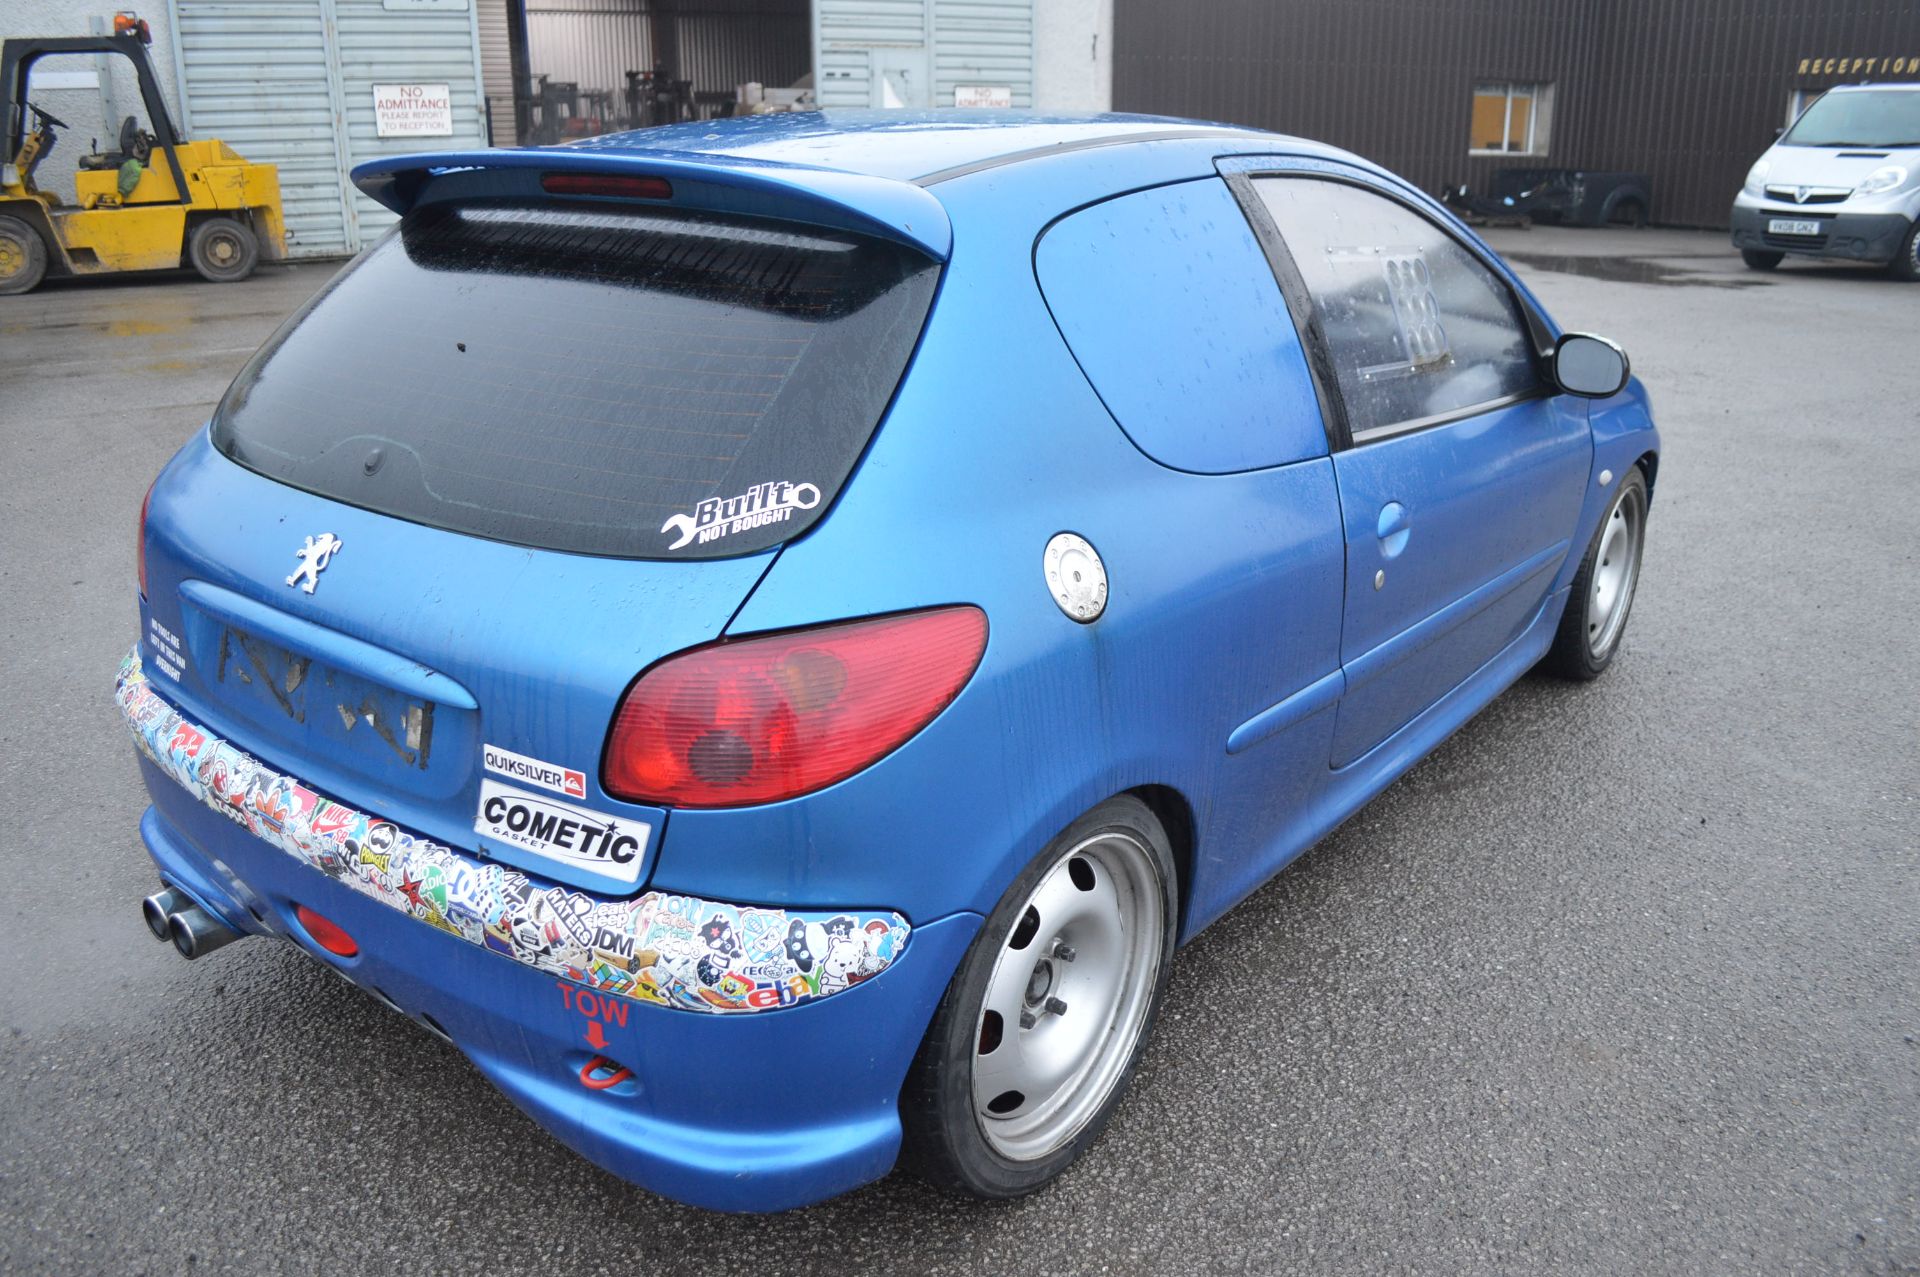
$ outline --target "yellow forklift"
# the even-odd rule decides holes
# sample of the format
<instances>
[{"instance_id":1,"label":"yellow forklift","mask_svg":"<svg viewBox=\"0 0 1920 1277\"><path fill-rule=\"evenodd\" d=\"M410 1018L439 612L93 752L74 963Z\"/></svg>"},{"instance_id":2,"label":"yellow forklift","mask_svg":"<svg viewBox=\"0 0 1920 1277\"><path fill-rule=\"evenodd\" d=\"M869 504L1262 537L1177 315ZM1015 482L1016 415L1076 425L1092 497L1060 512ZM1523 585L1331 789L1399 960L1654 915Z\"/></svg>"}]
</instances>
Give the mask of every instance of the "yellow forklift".
<instances>
[{"instance_id":1,"label":"yellow forklift","mask_svg":"<svg viewBox=\"0 0 1920 1277\"><path fill-rule=\"evenodd\" d=\"M277 168L249 162L217 140L182 141L170 120L145 48L151 39L145 22L125 13L116 16L114 36L9 39L0 45L0 241L0 294L25 293L49 273L72 275L192 267L208 280L225 283L246 278L259 261L285 258L285 235ZM140 129L137 117L127 116L117 139L118 149L82 156L75 177L77 205L66 206L34 184L33 173L67 125L28 100L31 68L42 57L74 54L112 54L132 60L151 132Z\"/></svg>"}]
</instances>

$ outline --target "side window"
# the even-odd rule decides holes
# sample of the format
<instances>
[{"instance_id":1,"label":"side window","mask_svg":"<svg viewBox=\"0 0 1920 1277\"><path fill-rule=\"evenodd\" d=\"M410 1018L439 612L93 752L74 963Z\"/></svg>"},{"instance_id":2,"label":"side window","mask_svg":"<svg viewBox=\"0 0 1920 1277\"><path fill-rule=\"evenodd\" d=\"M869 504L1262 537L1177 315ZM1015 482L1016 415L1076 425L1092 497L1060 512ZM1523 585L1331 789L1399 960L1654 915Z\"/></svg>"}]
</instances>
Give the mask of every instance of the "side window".
<instances>
[{"instance_id":1,"label":"side window","mask_svg":"<svg viewBox=\"0 0 1920 1277\"><path fill-rule=\"evenodd\" d=\"M1285 241L1305 285L1334 366L1354 437L1453 413L1535 390L1538 384L1527 327L1509 290L1465 248L1422 216L1389 199L1346 183L1306 178L1257 178L1252 184Z\"/></svg>"},{"instance_id":2,"label":"side window","mask_svg":"<svg viewBox=\"0 0 1920 1277\"><path fill-rule=\"evenodd\" d=\"M1087 379L1135 446L1164 466L1201 473L1230 473L1274 466L1328 454L1327 436L1300 340L1268 261L1225 181L1211 177L1130 193L1080 210L1060 220L1042 237L1035 254L1036 274L1049 309Z\"/></svg>"}]
</instances>

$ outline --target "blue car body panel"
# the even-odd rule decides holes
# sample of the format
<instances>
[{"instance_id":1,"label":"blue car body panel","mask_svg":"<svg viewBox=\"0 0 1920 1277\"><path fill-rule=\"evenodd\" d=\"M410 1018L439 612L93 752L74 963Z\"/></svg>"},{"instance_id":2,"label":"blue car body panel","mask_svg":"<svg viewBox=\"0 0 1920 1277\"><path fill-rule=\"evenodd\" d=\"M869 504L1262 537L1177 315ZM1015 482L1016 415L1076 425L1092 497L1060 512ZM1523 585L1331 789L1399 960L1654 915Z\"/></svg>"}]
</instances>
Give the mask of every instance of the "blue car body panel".
<instances>
[{"instance_id":1,"label":"blue car body panel","mask_svg":"<svg viewBox=\"0 0 1920 1277\"><path fill-rule=\"evenodd\" d=\"M629 1083L591 1092L576 1077L593 1052L568 983L415 922L310 870L198 803L149 761L142 768L154 801L142 833L164 876L242 930L283 935L414 1016L429 1017L513 1100L586 1157L660 1192L717 1209L778 1209L828 1196L886 1172L898 1150L897 1091L927 1022L971 938L1013 878L1075 817L1117 792L1145 793L1184 847L1181 936L1189 939L1427 753L1548 650L1578 564L1623 475L1658 452L1643 388L1593 403L1548 395L1357 449L1330 446L1298 341L1270 274L1225 292L1209 314L1204 291L1148 274L1152 306L1102 319L1102 294L1125 297L1089 228L1113 224L1150 243L1154 219L1133 212L1187 200L1216 218L1232 211L1224 175L1283 168L1341 174L1393 191L1474 248L1538 312L1521 283L1447 212L1391 175L1312 142L1148 117L1047 118L943 112L780 116L666 128L554 149L382 159L356 172L361 187L397 208L440 198L528 197L548 170L665 176L691 205L882 234L945 262L933 309L894 400L826 517L777 550L690 562L597 559L459 536L329 501L244 471L197 435L166 468L151 495L141 653L157 693L260 758L436 840L607 898L648 890L781 908L892 908L913 924L903 957L868 982L817 1004L718 1018L618 999ZM865 771L803 797L735 810L663 810L613 799L597 766L620 695L655 660L712 640L957 602L984 609L991 634L974 678L930 725ZM583 805L647 825L652 834L638 880L628 884L531 860L473 834L484 742L583 772ZM1128 374L1129 317L1170 343L1237 326L1276 324L1265 368L1232 362L1171 389ZM1088 538L1111 576L1106 612L1091 626L1066 619L1042 582L1042 547L1063 529ZM322 910L361 941L351 961L318 950L290 919L294 900ZM340 545L316 593L286 586L301 539L328 532ZM1179 409L1207 413L1210 385L1239 431L1177 432ZM1220 225L1221 260L1266 269L1242 223ZM414 729L430 705L434 732L424 750Z\"/></svg>"},{"instance_id":2,"label":"blue car body panel","mask_svg":"<svg viewBox=\"0 0 1920 1277\"><path fill-rule=\"evenodd\" d=\"M1584 402L1572 406L1558 398L1528 400L1454 422L1341 451L1334 460L1347 529L1347 567L1342 656L1348 679L1334 744L1333 766L1344 766L1368 751L1505 647L1531 620L1573 544L1571 534L1590 471L1591 449Z\"/></svg>"}]
</instances>

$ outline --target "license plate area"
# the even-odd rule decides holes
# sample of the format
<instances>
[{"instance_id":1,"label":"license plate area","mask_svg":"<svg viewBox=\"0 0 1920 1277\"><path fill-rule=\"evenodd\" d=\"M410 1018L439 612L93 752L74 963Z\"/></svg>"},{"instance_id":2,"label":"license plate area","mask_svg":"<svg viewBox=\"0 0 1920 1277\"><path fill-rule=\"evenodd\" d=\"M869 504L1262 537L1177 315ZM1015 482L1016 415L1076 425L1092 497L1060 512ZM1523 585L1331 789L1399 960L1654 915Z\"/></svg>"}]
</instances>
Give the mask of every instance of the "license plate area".
<instances>
[{"instance_id":1,"label":"license plate area","mask_svg":"<svg viewBox=\"0 0 1920 1277\"><path fill-rule=\"evenodd\" d=\"M232 701L249 703L256 711L275 711L295 724L354 747L365 746L385 764L427 771L433 755L436 704L329 667L234 626L221 626L211 678Z\"/></svg>"},{"instance_id":2,"label":"license plate area","mask_svg":"<svg viewBox=\"0 0 1920 1277\"><path fill-rule=\"evenodd\" d=\"M246 725L239 738L286 758L297 758L313 782L339 791L356 778L371 780L392 791L427 798L450 798L467 781L478 746L477 711L388 683L315 654L329 649L321 642L301 650L232 615L222 615L191 597L183 597L182 620L192 669L182 689L204 704L214 726L223 731Z\"/></svg>"},{"instance_id":3,"label":"license plate area","mask_svg":"<svg viewBox=\"0 0 1920 1277\"><path fill-rule=\"evenodd\" d=\"M1816 220L1771 219L1768 224L1768 234L1803 236L1813 237L1823 233L1822 223Z\"/></svg>"}]
</instances>

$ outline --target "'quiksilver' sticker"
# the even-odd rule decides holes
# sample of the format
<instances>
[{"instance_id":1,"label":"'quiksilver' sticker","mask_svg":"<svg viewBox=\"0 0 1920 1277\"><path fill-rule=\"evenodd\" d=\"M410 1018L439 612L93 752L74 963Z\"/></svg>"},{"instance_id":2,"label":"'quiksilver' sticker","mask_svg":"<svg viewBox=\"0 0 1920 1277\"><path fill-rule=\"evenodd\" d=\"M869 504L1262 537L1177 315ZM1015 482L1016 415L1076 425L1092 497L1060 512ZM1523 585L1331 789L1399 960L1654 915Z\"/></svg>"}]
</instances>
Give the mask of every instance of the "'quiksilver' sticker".
<instances>
[{"instance_id":1,"label":"'quiksilver' sticker","mask_svg":"<svg viewBox=\"0 0 1920 1277\"><path fill-rule=\"evenodd\" d=\"M819 504L822 494L815 484L779 481L760 484L733 498L712 498L697 504L692 515L678 513L668 518L661 528L662 535L673 534L677 537L667 548L675 551L693 543L704 544L731 535L745 532L790 519L795 510L811 510Z\"/></svg>"},{"instance_id":2,"label":"'quiksilver' sticker","mask_svg":"<svg viewBox=\"0 0 1920 1277\"><path fill-rule=\"evenodd\" d=\"M582 771L562 767L490 745L483 745L483 762L486 770L517 779L576 798L586 798L585 776Z\"/></svg>"},{"instance_id":3,"label":"'quiksilver' sticker","mask_svg":"<svg viewBox=\"0 0 1920 1277\"><path fill-rule=\"evenodd\" d=\"M625 883L637 882L651 830L648 823L615 817L483 780L474 828L480 835L568 866L583 869Z\"/></svg>"}]
</instances>

